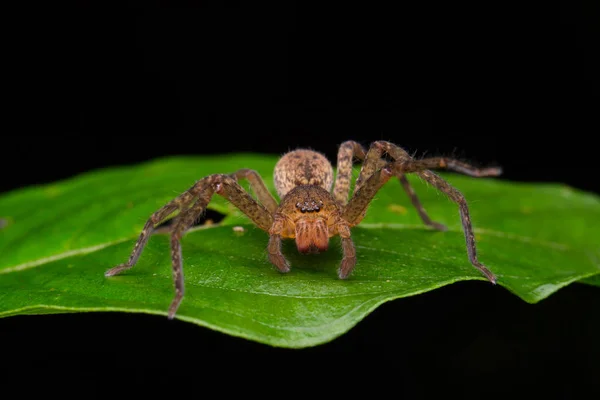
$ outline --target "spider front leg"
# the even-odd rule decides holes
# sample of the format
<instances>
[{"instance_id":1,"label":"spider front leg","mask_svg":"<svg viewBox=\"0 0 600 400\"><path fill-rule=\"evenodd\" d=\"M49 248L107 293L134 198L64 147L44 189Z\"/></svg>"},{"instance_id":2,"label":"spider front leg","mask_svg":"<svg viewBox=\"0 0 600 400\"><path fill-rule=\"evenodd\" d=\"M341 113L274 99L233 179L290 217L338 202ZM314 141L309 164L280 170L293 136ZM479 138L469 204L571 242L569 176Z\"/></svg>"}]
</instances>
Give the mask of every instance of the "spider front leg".
<instances>
[{"instance_id":1,"label":"spider front leg","mask_svg":"<svg viewBox=\"0 0 600 400\"><path fill-rule=\"evenodd\" d=\"M280 272L285 273L290 271L289 263L282 253L282 244L281 235L285 224L285 220L279 216L275 216L274 222L269 231L269 240L267 248L269 260L273 265L277 267Z\"/></svg>"},{"instance_id":2,"label":"spider front leg","mask_svg":"<svg viewBox=\"0 0 600 400\"><path fill-rule=\"evenodd\" d=\"M342 215L342 219L347 222L351 226L355 226L363 219L370 203L376 194L385 183L393 176L393 171L389 164L374 172L355 193L343 210Z\"/></svg>"},{"instance_id":3,"label":"spider front leg","mask_svg":"<svg viewBox=\"0 0 600 400\"><path fill-rule=\"evenodd\" d=\"M199 189L195 184L193 187L155 212L147 221L140 234L135 244L131 254L127 262L119 265L110 269L105 272L105 276L108 277L113 276L133 267L137 262L149 238L155 230L157 225L163 221L174 212L186 208L194 200L195 192Z\"/></svg>"},{"instance_id":4,"label":"spider front leg","mask_svg":"<svg viewBox=\"0 0 600 400\"><path fill-rule=\"evenodd\" d=\"M261 177L256 171L249 169L241 169L230 175L236 179L247 179L250 183L250 185L260 203L267 208L267 209L271 214L275 212L278 206L277 202L268 190L264 182Z\"/></svg>"},{"instance_id":5,"label":"spider front leg","mask_svg":"<svg viewBox=\"0 0 600 400\"><path fill-rule=\"evenodd\" d=\"M351 238L351 233L349 225L344 221L337 224L337 229L339 234L341 238L341 242L343 255L339 270L338 271L338 275L340 279L346 279L354 269L357 260L356 256L356 252L354 244Z\"/></svg>"},{"instance_id":6,"label":"spider front leg","mask_svg":"<svg viewBox=\"0 0 600 400\"><path fill-rule=\"evenodd\" d=\"M189 189L154 213L148 220L142 230L131 254L127 262L119 265L105 272L105 276L113 276L133 267L139 258L149 238L156 230L156 226L165 220L169 215L178 210L182 212L193 203L195 198L201 193L206 190L206 183L210 176L197 182ZM260 176L256 171L248 169L241 169L230 175L233 180L244 179L248 179L252 188L257 195L260 202L272 212L277 208L277 204L275 200L266 188L264 182ZM260 223L264 224L266 219L263 216ZM216 177L220 175L212 175Z\"/></svg>"},{"instance_id":7,"label":"spider front leg","mask_svg":"<svg viewBox=\"0 0 600 400\"><path fill-rule=\"evenodd\" d=\"M223 196L243 212L260 228L266 231L270 228L273 222L273 218L266 208L251 197L237 182L235 178L229 175L216 174L206 177L197 182L193 187L173 201L162 208L150 218L135 245L128 263L114 268L106 272L106 276L116 275L126 269L130 268L134 265L147 241L149 236L158 220L167 216L178 208L183 209L175 218L174 224L171 234L172 267L175 290L175 296L169 308L168 317L173 318L184 296L184 289L183 266L181 252L181 239L186 231L191 227L196 219L204 212L214 193ZM196 198L195 202L190 208L186 207Z\"/></svg>"},{"instance_id":8,"label":"spider front leg","mask_svg":"<svg viewBox=\"0 0 600 400\"><path fill-rule=\"evenodd\" d=\"M203 189L199 195L197 202L188 210L179 216L171 235L172 263L173 273L173 277L175 288L175 296L170 306L168 316L172 320L183 298L184 292L183 265L181 255L181 239L186 230L193 225L194 221L203 213L210 201L214 193L222 196L232 203L246 215L260 228L266 231L271 227L273 220L272 216L266 208L250 196L237 182L231 175L213 175L203 179L199 183Z\"/></svg>"}]
</instances>

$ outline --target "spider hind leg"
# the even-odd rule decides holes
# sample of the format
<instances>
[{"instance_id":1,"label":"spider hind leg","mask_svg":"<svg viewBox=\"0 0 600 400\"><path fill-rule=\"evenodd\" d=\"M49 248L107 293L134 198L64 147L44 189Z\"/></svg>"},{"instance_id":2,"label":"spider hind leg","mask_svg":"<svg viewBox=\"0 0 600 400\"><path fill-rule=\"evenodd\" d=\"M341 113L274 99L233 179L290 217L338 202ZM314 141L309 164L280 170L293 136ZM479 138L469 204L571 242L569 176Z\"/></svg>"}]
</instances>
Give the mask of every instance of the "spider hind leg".
<instances>
[{"instance_id":1,"label":"spider hind leg","mask_svg":"<svg viewBox=\"0 0 600 400\"><path fill-rule=\"evenodd\" d=\"M333 194L337 202L343 205L348 204L348 197L350 189L350 181L352 174L352 162L354 158L363 161L363 165L361 171L354 188L354 194L362 186L365 180L377 170L385 166L388 162L384 159L385 153L384 147L376 142L371 146L369 151L371 154L367 157L367 152L362 145L354 141L346 141L341 144L338 151L337 172ZM417 195L404 174L398 173L397 177L424 224L434 229L442 231L448 230L446 226L431 219L420 201Z\"/></svg>"},{"instance_id":2,"label":"spider hind leg","mask_svg":"<svg viewBox=\"0 0 600 400\"><path fill-rule=\"evenodd\" d=\"M442 192L450 199L458 205L465 238L467 253L470 263L484 275L492 283L496 284L496 276L478 260L474 234L468 207L465 197L456 189L438 175L429 170L439 168L451 170L475 177L498 176L503 171L498 167L480 169L457 160L441 157L435 157L418 160L413 159L405 150L391 143L381 141L373 143L367 153L358 179L355 185L355 194L344 209L343 218L352 226L357 224L361 221L370 202L378 191L392 175L401 177L408 173L415 173ZM381 160L385 152L394 160L388 163ZM427 223L423 209L420 217ZM417 201L415 196L411 196L414 205Z\"/></svg>"}]
</instances>

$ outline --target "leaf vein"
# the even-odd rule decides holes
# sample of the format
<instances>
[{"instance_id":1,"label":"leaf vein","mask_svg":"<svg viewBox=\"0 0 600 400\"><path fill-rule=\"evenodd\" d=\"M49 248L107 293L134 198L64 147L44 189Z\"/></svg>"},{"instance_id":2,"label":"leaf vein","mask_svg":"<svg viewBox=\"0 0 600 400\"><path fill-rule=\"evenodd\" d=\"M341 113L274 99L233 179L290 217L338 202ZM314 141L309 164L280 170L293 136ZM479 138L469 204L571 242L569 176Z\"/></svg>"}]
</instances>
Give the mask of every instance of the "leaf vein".
<instances>
[{"instance_id":1,"label":"leaf vein","mask_svg":"<svg viewBox=\"0 0 600 400\"><path fill-rule=\"evenodd\" d=\"M21 271L42 265L44 264L78 255L82 255L94 252L116 244L118 244L129 240L132 238L122 238L116 240L88 247L68 251L50 256L27 262L0 270L0 275Z\"/></svg>"}]
</instances>

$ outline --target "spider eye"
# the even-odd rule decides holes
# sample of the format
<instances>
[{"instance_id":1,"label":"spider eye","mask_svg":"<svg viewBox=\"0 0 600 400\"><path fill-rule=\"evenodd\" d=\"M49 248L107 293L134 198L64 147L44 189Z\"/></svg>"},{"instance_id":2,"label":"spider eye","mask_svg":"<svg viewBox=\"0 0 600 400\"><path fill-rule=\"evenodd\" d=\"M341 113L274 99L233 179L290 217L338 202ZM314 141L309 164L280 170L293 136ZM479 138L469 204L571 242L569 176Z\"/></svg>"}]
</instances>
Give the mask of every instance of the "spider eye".
<instances>
[{"instance_id":1,"label":"spider eye","mask_svg":"<svg viewBox=\"0 0 600 400\"><path fill-rule=\"evenodd\" d=\"M316 202L313 200L309 200L311 201L298 202L297 201L296 206L302 213L311 212L318 212L323 205L323 201Z\"/></svg>"}]
</instances>

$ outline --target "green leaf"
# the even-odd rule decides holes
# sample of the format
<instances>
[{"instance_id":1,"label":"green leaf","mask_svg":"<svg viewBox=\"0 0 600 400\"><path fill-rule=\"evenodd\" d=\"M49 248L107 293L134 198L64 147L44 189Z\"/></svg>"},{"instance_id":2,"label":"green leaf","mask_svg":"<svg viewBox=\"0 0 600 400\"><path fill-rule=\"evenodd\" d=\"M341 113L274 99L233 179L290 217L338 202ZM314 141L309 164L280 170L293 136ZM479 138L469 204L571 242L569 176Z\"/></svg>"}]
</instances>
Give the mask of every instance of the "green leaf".
<instances>
[{"instance_id":1,"label":"green leaf","mask_svg":"<svg viewBox=\"0 0 600 400\"><path fill-rule=\"evenodd\" d=\"M588 285L600 286L600 275L595 275L580 281L583 283L590 284Z\"/></svg>"},{"instance_id":2,"label":"green leaf","mask_svg":"<svg viewBox=\"0 0 600 400\"><path fill-rule=\"evenodd\" d=\"M426 230L397 181L390 181L376 196L363 223L352 230L359 260L354 274L343 282L335 275L341 258L338 240L326 254L299 256L293 242L286 241L283 250L292 263L292 271L282 276L268 262L265 251L268 235L249 223L239 211L217 195L209 207L228 215L218 226L206 226L190 231L182 240L187 293L176 317L230 334L277 346L304 347L326 342L346 332L380 304L393 299L417 294L462 280L480 280L492 290L502 290L488 283L468 261L457 207L437 191L414 177L411 181L432 218L449 226L449 232ZM138 235L149 215L202 177L212 173L230 173L241 167L257 169L272 190L272 169L277 159L272 156L238 154L215 157L181 157L162 159L139 165L94 171L61 182L17 190L0 196L0 316L88 311L140 312L165 315L173 295L168 236L154 235L133 270L105 279L103 271L126 260ZM498 277L498 284L532 304L576 280L598 285L600 269L600 198L559 184L527 184L443 174L468 199L475 228L479 257ZM245 231L241 234L232 230L234 224L243 224Z\"/></svg>"}]
</instances>

